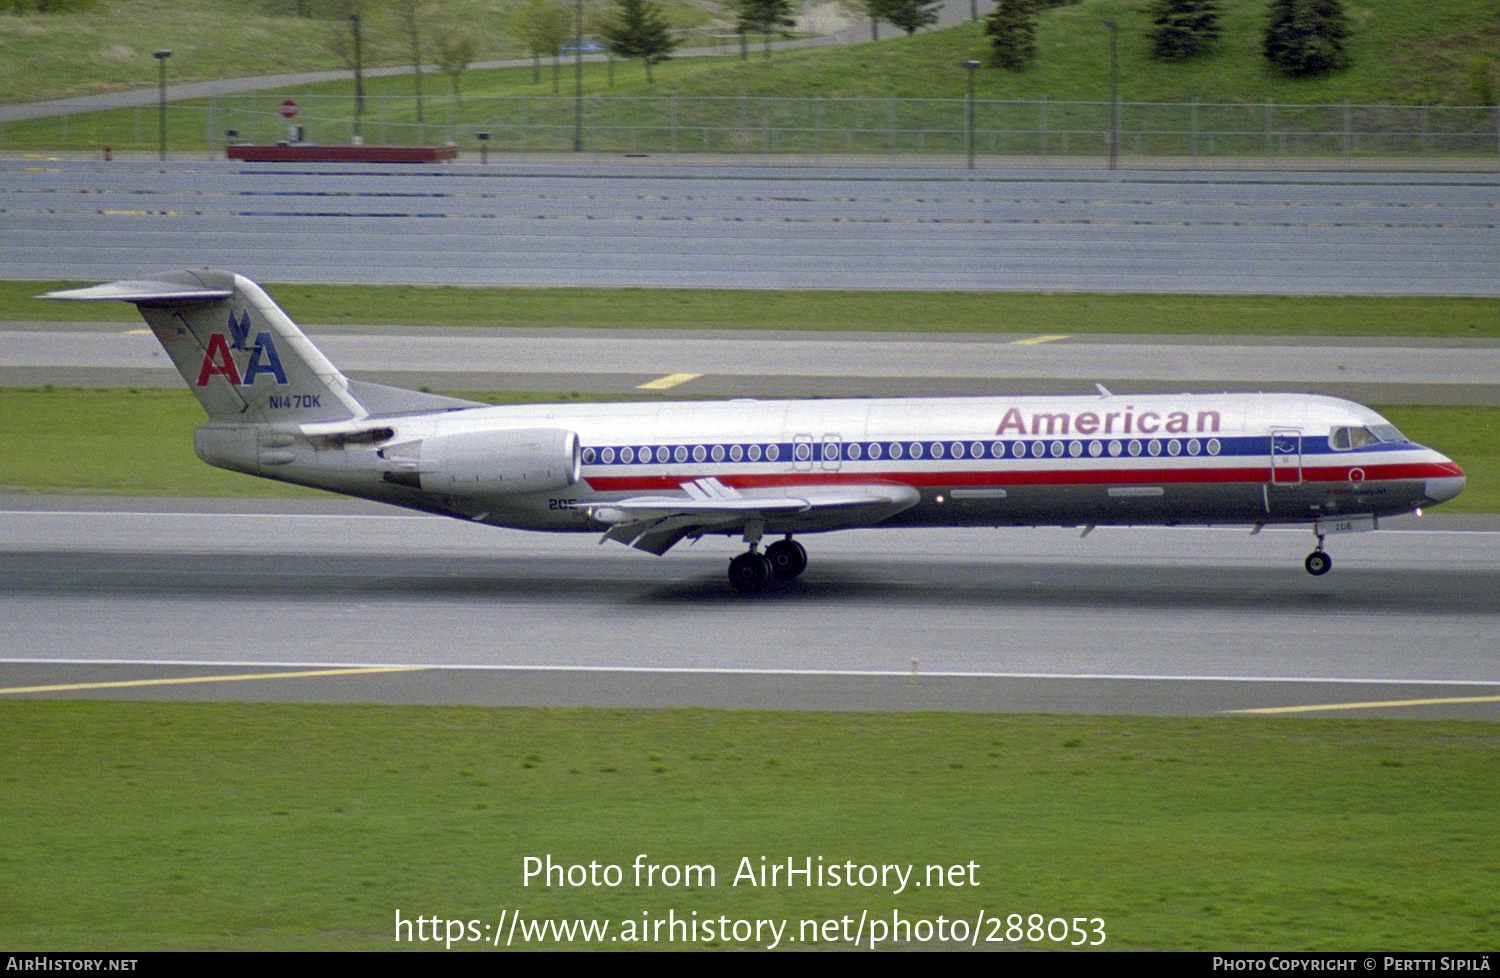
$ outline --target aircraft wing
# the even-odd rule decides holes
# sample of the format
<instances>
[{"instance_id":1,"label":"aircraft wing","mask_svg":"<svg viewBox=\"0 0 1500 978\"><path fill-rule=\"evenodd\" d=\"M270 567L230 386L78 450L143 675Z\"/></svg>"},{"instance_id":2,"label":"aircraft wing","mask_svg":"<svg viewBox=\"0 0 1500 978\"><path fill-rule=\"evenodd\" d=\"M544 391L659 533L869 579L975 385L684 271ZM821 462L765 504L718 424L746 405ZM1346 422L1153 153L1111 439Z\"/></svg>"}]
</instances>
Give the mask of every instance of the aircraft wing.
<instances>
[{"instance_id":1,"label":"aircraft wing","mask_svg":"<svg viewBox=\"0 0 1500 978\"><path fill-rule=\"evenodd\" d=\"M593 517L611 525L602 539L612 539L661 556L685 536L697 537L707 533L731 533L757 524L756 538L768 522L793 527L801 533L872 525L918 502L919 494L910 486L897 484L780 486L768 490L740 491L711 478L683 484L684 496L639 496L611 502L592 508Z\"/></svg>"}]
</instances>

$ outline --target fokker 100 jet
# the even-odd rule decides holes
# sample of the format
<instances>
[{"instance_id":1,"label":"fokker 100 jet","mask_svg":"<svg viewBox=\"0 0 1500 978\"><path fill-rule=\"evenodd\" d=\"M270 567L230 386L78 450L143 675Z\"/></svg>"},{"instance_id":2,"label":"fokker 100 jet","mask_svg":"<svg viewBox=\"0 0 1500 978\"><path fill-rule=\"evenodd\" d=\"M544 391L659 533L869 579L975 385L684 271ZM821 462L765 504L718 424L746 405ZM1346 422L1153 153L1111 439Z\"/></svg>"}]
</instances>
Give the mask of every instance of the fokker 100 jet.
<instances>
[{"instance_id":1,"label":"fokker 100 jet","mask_svg":"<svg viewBox=\"0 0 1500 978\"><path fill-rule=\"evenodd\" d=\"M744 593L802 574L808 558L796 535L866 527L989 526L1222 525L1310 524L1318 541L1304 565L1315 576L1330 570L1325 534L1376 529L1380 517L1409 512L1456 497L1466 483L1462 470L1441 453L1411 442L1375 411L1345 400L1296 394L1138 395L995 397L498 406L351 380L337 369L258 285L239 275L205 268L48 294L57 299L120 300L135 304L210 417L194 436L200 459L226 469L484 523L531 530L588 532L659 555L686 537L741 536L748 549L729 562L729 582Z\"/></svg>"}]
</instances>

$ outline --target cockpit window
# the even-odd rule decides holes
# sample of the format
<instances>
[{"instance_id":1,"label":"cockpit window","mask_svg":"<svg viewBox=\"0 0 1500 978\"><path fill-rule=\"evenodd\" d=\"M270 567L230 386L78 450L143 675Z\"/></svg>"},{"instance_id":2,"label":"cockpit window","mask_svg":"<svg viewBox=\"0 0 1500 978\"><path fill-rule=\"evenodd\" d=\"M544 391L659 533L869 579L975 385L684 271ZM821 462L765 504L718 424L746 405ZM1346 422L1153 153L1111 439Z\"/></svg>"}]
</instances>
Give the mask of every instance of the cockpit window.
<instances>
[{"instance_id":1,"label":"cockpit window","mask_svg":"<svg viewBox=\"0 0 1500 978\"><path fill-rule=\"evenodd\" d=\"M1345 451L1362 448L1371 445L1386 443L1401 443L1407 440L1393 425L1385 424L1363 427L1342 426L1333 428L1329 437L1330 447L1338 451Z\"/></svg>"}]
</instances>

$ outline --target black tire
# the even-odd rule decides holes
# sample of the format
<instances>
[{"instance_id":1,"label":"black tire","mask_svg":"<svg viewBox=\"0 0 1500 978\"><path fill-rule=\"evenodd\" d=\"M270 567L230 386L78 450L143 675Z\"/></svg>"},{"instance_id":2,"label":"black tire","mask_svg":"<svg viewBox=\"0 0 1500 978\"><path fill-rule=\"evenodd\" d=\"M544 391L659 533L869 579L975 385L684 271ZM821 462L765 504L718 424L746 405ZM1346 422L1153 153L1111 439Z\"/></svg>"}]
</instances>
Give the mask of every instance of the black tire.
<instances>
[{"instance_id":1,"label":"black tire","mask_svg":"<svg viewBox=\"0 0 1500 978\"><path fill-rule=\"evenodd\" d=\"M750 594L762 591L773 577L771 563L764 554L756 552L747 552L733 559L729 566L728 577L732 586L741 593Z\"/></svg>"},{"instance_id":2,"label":"black tire","mask_svg":"<svg viewBox=\"0 0 1500 978\"><path fill-rule=\"evenodd\" d=\"M778 580L791 580L800 575L806 568L808 559L805 548L793 539L784 539L771 544L764 553L770 563L772 575Z\"/></svg>"},{"instance_id":3,"label":"black tire","mask_svg":"<svg viewBox=\"0 0 1500 978\"><path fill-rule=\"evenodd\" d=\"M1322 551L1314 551L1308 555L1305 561L1305 566L1308 573L1314 576L1321 576L1329 572L1332 566L1331 556Z\"/></svg>"}]
</instances>

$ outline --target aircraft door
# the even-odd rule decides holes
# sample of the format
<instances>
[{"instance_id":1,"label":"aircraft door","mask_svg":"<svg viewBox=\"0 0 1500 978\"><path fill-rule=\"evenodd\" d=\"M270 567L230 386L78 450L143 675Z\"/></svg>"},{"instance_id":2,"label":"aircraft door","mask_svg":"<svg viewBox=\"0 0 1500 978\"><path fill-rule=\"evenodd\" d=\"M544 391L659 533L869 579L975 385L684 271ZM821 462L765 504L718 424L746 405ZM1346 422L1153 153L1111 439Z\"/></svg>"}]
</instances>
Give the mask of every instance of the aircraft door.
<instances>
[{"instance_id":1,"label":"aircraft door","mask_svg":"<svg viewBox=\"0 0 1500 978\"><path fill-rule=\"evenodd\" d=\"M1303 482L1301 448L1301 436L1300 429L1277 428L1272 430L1270 461L1270 483L1274 486L1298 486Z\"/></svg>"}]
</instances>

